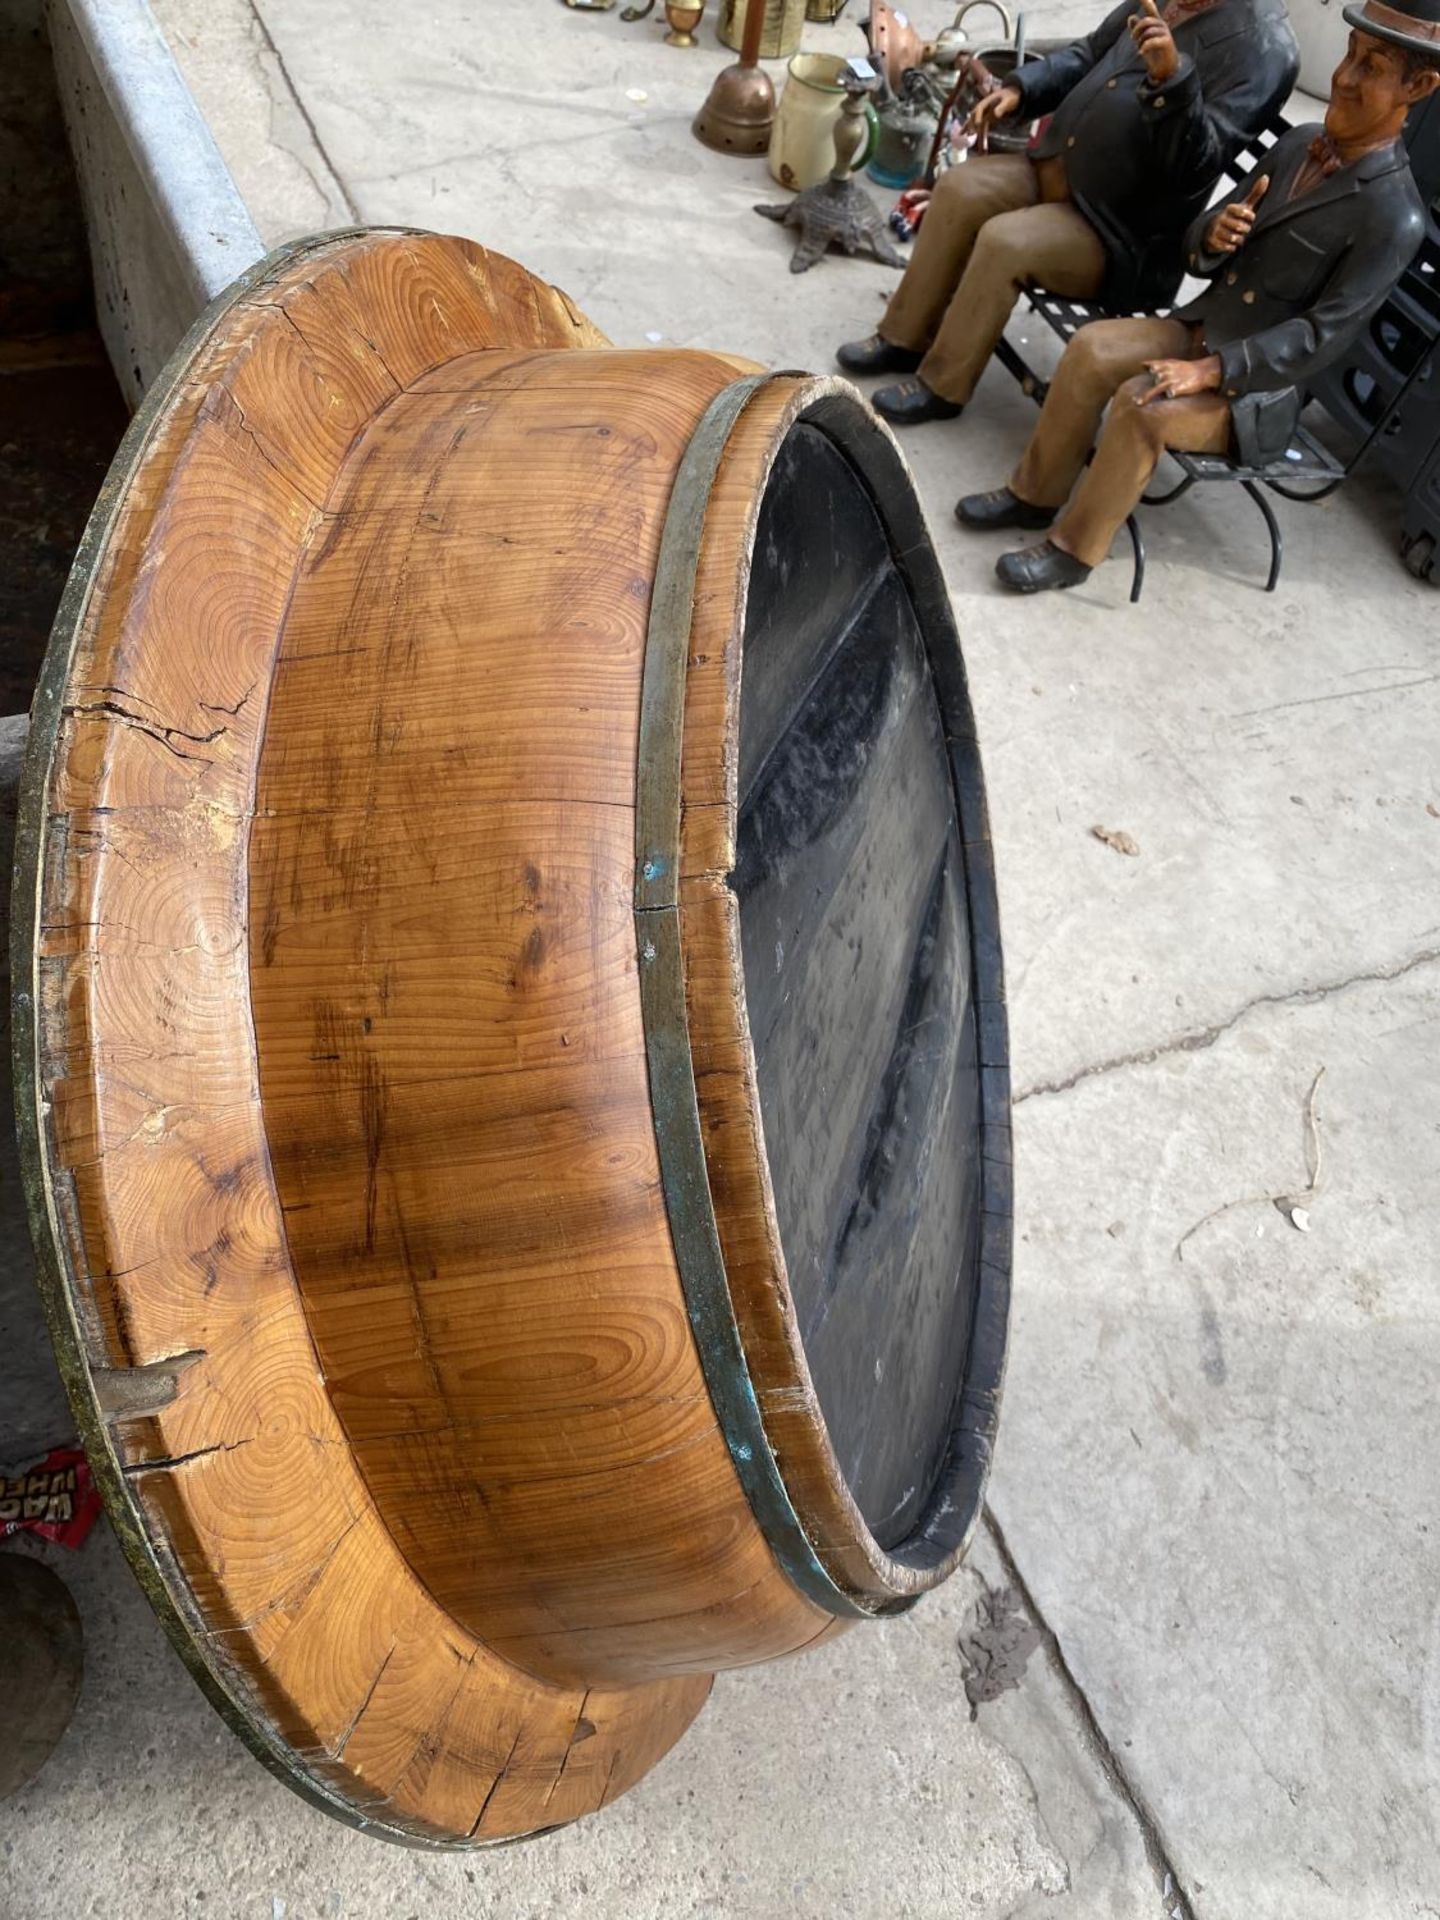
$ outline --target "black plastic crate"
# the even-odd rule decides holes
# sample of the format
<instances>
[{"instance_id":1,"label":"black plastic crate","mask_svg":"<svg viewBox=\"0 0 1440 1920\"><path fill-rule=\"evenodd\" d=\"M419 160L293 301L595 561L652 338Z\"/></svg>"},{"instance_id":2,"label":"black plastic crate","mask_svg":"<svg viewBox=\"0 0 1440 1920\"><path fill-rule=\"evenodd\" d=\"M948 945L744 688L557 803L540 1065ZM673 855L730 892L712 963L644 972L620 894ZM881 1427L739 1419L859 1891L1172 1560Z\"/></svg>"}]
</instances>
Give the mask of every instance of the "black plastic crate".
<instances>
[{"instance_id":1,"label":"black plastic crate","mask_svg":"<svg viewBox=\"0 0 1440 1920\"><path fill-rule=\"evenodd\" d=\"M1410 489L1405 502L1400 549L1405 565L1416 576L1440 587L1440 447L1437 447L1431 459Z\"/></svg>"},{"instance_id":2,"label":"black plastic crate","mask_svg":"<svg viewBox=\"0 0 1440 1920\"><path fill-rule=\"evenodd\" d=\"M1415 479L1440 441L1440 238L1432 228L1423 251L1343 358L1315 379L1311 391L1329 413L1357 435L1367 435L1390 407L1418 364L1429 361L1410 387L1400 411L1377 442L1373 455L1403 486Z\"/></svg>"},{"instance_id":3,"label":"black plastic crate","mask_svg":"<svg viewBox=\"0 0 1440 1920\"><path fill-rule=\"evenodd\" d=\"M1412 111L1407 121L1404 136L1408 150L1412 169L1423 198L1429 203L1440 197L1440 93L1436 93Z\"/></svg>"}]
</instances>

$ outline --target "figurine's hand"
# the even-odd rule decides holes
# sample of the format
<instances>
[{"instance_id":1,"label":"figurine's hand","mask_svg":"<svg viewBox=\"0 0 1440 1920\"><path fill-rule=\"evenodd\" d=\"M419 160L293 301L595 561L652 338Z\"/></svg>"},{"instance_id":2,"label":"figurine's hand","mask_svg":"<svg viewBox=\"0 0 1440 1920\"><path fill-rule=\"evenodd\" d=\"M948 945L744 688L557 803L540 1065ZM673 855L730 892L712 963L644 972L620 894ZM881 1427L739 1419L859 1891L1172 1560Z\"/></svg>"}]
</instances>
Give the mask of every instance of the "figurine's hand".
<instances>
[{"instance_id":1,"label":"figurine's hand","mask_svg":"<svg viewBox=\"0 0 1440 1920\"><path fill-rule=\"evenodd\" d=\"M1146 67L1149 81L1154 87L1170 82L1179 68L1180 56L1170 28L1161 17L1155 0L1140 0L1139 10L1130 18L1129 31Z\"/></svg>"},{"instance_id":2,"label":"figurine's hand","mask_svg":"<svg viewBox=\"0 0 1440 1920\"><path fill-rule=\"evenodd\" d=\"M1014 86L1002 86L982 97L972 110L965 124L965 132L975 136L982 151L993 125L1014 116L1023 103L1023 95Z\"/></svg>"},{"instance_id":3,"label":"figurine's hand","mask_svg":"<svg viewBox=\"0 0 1440 1920\"><path fill-rule=\"evenodd\" d=\"M1237 251L1247 240L1256 220L1258 206L1270 188L1269 175L1261 175L1254 183L1243 201L1226 206L1215 218L1206 233L1205 246L1211 254L1228 255Z\"/></svg>"},{"instance_id":4,"label":"figurine's hand","mask_svg":"<svg viewBox=\"0 0 1440 1920\"><path fill-rule=\"evenodd\" d=\"M1217 355L1192 360L1164 359L1146 363L1153 385L1138 396L1137 404L1143 407L1162 399L1178 398L1218 390L1222 377L1222 363Z\"/></svg>"}]
</instances>

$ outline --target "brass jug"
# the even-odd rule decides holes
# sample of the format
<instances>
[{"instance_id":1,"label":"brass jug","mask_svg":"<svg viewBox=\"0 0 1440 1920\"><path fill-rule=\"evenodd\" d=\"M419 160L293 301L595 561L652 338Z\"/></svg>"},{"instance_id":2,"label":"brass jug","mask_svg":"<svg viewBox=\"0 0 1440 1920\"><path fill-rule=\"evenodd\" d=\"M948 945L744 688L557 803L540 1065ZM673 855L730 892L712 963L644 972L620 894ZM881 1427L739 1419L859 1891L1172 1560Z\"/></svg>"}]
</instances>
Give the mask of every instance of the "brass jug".
<instances>
[{"instance_id":1,"label":"brass jug","mask_svg":"<svg viewBox=\"0 0 1440 1920\"><path fill-rule=\"evenodd\" d=\"M847 66L845 56L805 51L789 61L787 82L781 95L769 147L769 169L774 180L798 192L817 185L830 176L836 160L835 129L845 105L846 90L841 81ZM873 104L867 99L863 110L868 132L855 164L857 169L869 163L878 133L878 122Z\"/></svg>"},{"instance_id":2,"label":"brass jug","mask_svg":"<svg viewBox=\"0 0 1440 1920\"><path fill-rule=\"evenodd\" d=\"M759 50L761 59L787 59L799 49L806 15L806 0L722 0L717 28L718 36L725 45L737 50L741 47L748 4L764 4L765 15Z\"/></svg>"}]
</instances>

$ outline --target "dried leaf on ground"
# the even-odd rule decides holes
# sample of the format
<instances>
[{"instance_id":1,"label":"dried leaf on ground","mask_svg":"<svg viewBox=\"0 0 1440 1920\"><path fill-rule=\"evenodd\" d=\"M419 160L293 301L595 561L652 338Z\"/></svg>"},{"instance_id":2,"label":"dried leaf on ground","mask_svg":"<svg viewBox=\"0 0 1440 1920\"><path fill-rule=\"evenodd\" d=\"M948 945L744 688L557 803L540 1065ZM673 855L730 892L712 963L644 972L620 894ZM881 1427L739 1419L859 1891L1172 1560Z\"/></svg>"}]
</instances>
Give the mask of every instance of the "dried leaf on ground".
<instances>
[{"instance_id":1,"label":"dried leaf on ground","mask_svg":"<svg viewBox=\"0 0 1440 1920\"><path fill-rule=\"evenodd\" d=\"M1097 824L1090 829L1092 836L1119 853L1131 857L1138 857L1140 853L1139 844L1127 831L1111 829Z\"/></svg>"},{"instance_id":2,"label":"dried leaf on ground","mask_svg":"<svg viewBox=\"0 0 1440 1920\"><path fill-rule=\"evenodd\" d=\"M1014 1586L983 1592L976 1603L972 1628L957 1638L965 1673L964 1686L974 1720L980 1706L999 1698L1005 1692L1019 1687L1030 1658L1041 1643L1041 1630L1026 1616L1022 1594Z\"/></svg>"}]
</instances>

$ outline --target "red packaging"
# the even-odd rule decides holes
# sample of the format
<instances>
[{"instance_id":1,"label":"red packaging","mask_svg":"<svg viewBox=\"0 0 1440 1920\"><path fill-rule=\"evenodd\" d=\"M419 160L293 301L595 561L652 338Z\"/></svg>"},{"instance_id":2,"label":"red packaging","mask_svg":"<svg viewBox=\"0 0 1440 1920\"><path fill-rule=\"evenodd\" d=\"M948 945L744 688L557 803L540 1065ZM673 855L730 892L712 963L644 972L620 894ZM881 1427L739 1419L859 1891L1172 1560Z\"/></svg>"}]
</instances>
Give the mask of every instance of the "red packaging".
<instances>
[{"instance_id":1,"label":"red packaging","mask_svg":"<svg viewBox=\"0 0 1440 1920\"><path fill-rule=\"evenodd\" d=\"M102 1504L83 1451L77 1448L56 1448L23 1472L0 1475L0 1540L22 1530L75 1550L82 1545L99 1514Z\"/></svg>"}]
</instances>

